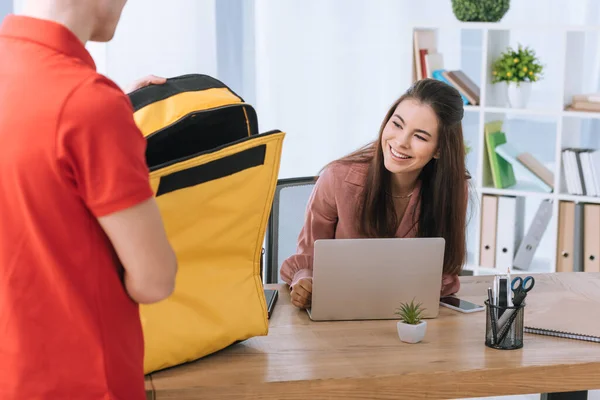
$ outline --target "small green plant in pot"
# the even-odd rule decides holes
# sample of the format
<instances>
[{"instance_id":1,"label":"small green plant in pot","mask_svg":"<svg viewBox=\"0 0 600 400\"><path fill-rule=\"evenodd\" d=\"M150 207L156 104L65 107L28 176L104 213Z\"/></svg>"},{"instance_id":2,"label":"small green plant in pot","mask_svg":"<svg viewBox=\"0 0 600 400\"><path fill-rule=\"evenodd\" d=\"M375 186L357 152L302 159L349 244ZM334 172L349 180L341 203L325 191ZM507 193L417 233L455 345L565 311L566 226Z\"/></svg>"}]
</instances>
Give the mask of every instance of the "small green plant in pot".
<instances>
[{"instance_id":1,"label":"small green plant in pot","mask_svg":"<svg viewBox=\"0 0 600 400\"><path fill-rule=\"evenodd\" d=\"M452 10L457 19L464 22L497 22L501 20L508 10L510 6L510 0L452 0Z\"/></svg>"},{"instance_id":2,"label":"small green plant in pot","mask_svg":"<svg viewBox=\"0 0 600 400\"><path fill-rule=\"evenodd\" d=\"M425 335L427 323L422 318L423 309L421 303L415 303L414 299L409 303L402 303L395 313L400 319L397 324L397 329L400 340L407 343L417 343L421 341Z\"/></svg>"},{"instance_id":3,"label":"small green plant in pot","mask_svg":"<svg viewBox=\"0 0 600 400\"><path fill-rule=\"evenodd\" d=\"M509 47L494 61L491 67L492 78L491 80L494 85L502 82L506 83L508 100L510 107L517 108L522 108L526 106L530 96L532 83L537 81L542 78L543 67L536 55L534 50L519 44L517 49Z\"/></svg>"}]
</instances>

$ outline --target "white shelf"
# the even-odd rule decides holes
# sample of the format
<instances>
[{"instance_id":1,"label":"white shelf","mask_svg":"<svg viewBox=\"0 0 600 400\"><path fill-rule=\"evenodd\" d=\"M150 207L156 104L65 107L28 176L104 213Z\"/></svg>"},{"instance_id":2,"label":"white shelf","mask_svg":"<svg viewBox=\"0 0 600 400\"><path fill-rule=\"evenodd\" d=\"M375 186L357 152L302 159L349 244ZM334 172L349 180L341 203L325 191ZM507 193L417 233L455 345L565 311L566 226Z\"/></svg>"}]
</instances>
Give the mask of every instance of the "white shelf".
<instances>
[{"instance_id":1,"label":"white shelf","mask_svg":"<svg viewBox=\"0 0 600 400\"><path fill-rule=\"evenodd\" d=\"M473 188L477 195L472 197L474 202L481 202L481 195L512 196L527 198L527 219L531 220L537 208L536 203L546 199L553 200L553 216L542 240L544 245L536 252L530 271L511 271L517 273L555 272L556 262L556 248L559 235L558 201L568 201L600 204L600 197L580 196L567 194L562 165L562 149L568 147L600 148L600 131L589 128L600 119L600 112L573 111L564 109L572 100L572 95L588 92L593 81L597 83L596 70L589 65L588 58L597 60L600 55L600 26L544 25L467 22L457 21L435 26L430 23L414 24L413 29L428 29L437 30L438 51L444 55L445 68L449 70L462 69L480 87L480 105L465 105L465 117L468 123L463 125L465 139L474 152L468 158L468 167L473 179ZM532 154L542 161L554 173L555 187L553 192L547 193L518 174L518 184L504 189L494 188L484 170L487 157L484 142L484 128L486 123L495 119L504 119L508 142L522 143L523 150ZM491 83L491 64L508 46L515 47L516 43L533 47L544 66L543 82L533 88L529 108L520 109L507 107L505 87ZM474 205L469 228L468 259L465 268L476 274L497 274L499 270L479 267L481 222L480 217L481 207L480 203Z\"/></svg>"},{"instance_id":2,"label":"white shelf","mask_svg":"<svg viewBox=\"0 0 600 400\"><path fill-rule=\"evenodd\" d=\"M575 195L561 194L557 196L559 200L568 201L578 202L583 203L600 203L600 197L585 196Z\"/></svg>"},{"instance_id":3,"label":"white shelf","mask_svg":"<svg viewBox=\"0 0 600 400\"><path fill-rule=\"evenodd\" d=\"M465 105L464 108L465 111L470 112L479 112L481 111L481 107L477 105Z\"/></svg>"},{"instance_id":4,"label":"white shelf","mask_svg":"<svg viewBox=\"0 0 600 400\"><path fill-rule=\"evenodd\" d=\"M549 270L550 260L547 260L547 267L540 267L534 264L531 269L527 270L522 270L511 268L510 272L511 275L524 274L536 274L551 273L555 272L553 267ZM477 275L490 275L503 274L507 272L505 270L489 268L483 267L481 266L477 266Z\"/></svg>"},{"instance_id":5,"label":"white shelf","mask_svg":"<svg viewBox=\"0 0 600 400\"><path fill-rule=\"evenodd\" d=\"M537 191L531 191L515 189L501 189L483 187L479 189L483 194L497 195L504 196L512 196L535 197L544 199L553 197L553 193L548 193Z\"/></svg>"},{"instance_id":6,"label":"white shelf","mask_svg":"<svg viewBox=\"0 0 600 400\"><path fill-rule=\"evenodd\" d=\"M480 193L484 194L502 196L517 196L541 199L557 199L563 201L568 201L584 203L591 203L600 204L600 197L587 196L564 194L548 193L537 191L514 189L506 188L508 189L502 189L483 187L476 188Z\"/></svg>"},{"instance_id":7,"label":"white shelf","mask_svg":"<svg viewBox=\"0 0 600 400\"><path fill-rule=\"evenodd\" d=\"M520 109L516 108L496 107L483 107L483 111L490 113L499 113L521 115L546 116L558 117L562 114L560 110L542 109Z\"/></svg>"},{"instance_id":8,"label":"white shelf","mask_svg":"<svg viewBox=\"0 0 600 400\"><path fill-rule=\"evenodd\" d=\"M543 116L555 117L557 118L562 116L565 117L600 119L600 112L573 111L569 111L557 109L529 109L527 108L523 109L504 107L488 107L477 105L465 105L464 107L465 111L472 112L479 112L483 111L487 113L492 113L520 115Z\"/></svg>"},{"instance_id":9,"label":"white shelf","mask_svg":"<svg viewBox=\"0 0 600 400\"><path fill-rule=\"evenodd\" d=\"M478 189L484 194L500 195L509 196L520 196L541 198L542 199L555 197L555 193L551 192L550 193L542 191L534 184L530 182L526 181L520 181L516 184L507 188L479 187Z\"/></svg>"},{"instance_id":10,"label":"white shelf","mask_svg":"<svg viewBox=\"0 0 600 400\"><path fill-rule=\"evenodd\" d=\"M589 118L596 119L600 119L600 112L575 111L563 111L561 116L568 117Z\"/></svg>"}]
</instances>

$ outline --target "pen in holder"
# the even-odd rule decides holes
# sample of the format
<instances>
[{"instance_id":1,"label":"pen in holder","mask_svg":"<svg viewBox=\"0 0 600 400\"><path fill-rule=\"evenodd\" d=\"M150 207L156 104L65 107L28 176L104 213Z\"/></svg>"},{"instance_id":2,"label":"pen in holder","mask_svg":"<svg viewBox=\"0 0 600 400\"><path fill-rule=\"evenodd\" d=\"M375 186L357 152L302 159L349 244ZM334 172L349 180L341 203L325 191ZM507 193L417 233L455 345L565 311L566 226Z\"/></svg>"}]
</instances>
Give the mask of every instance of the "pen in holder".
<instances>
[{"instance_id":1,"label":"pen in holder","mask_svg":"<svg viewBox=\"0 0 600 400\"><path fill-rule=\"evenodd\" d=\"M524 325L524 312L525 304L524 302L514 306L499 306L492 304L487 300L485 301L486 311L486 332L485 345L492 348L506 350L518 349L523 347Z\"/></svg>"}]
</instances>

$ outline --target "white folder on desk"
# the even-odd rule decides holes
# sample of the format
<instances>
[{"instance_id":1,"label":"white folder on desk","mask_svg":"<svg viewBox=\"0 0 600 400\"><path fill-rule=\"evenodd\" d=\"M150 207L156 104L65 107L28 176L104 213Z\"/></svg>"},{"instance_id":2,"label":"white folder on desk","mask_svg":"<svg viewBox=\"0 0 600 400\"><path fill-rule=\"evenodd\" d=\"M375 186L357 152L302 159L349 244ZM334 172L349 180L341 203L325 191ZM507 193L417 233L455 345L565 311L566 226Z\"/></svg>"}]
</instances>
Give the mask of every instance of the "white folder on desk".
<instances>
[{"instance_id":1,"label":"white folder on desk","mask_svg":"<svg viewBox=\"0 0 600 400\"><path fill-rule=\"evenodd\" d=\"M525 199L521 197L500 196L498 200L498 214L496 244L496 268L505 270L513 267L513 259L523 237L524 225Z\"/></svg>"}]
</instances>

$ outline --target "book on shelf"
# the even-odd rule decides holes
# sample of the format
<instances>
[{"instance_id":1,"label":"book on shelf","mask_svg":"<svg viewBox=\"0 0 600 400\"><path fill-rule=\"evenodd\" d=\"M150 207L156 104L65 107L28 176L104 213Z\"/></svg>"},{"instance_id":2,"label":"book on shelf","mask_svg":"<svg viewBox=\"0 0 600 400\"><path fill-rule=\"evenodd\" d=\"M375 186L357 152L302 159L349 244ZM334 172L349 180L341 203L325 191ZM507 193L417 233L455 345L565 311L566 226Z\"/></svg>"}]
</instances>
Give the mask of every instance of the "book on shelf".
<instances>
[{"instance_id":1,"label":"book on shelf","mask_svg":"<svg viewBox=\"0 0 600 400\"><path fill-rule=\"evenodd\" d=\"M568 193L574 195L583 195L593 197L600 197L600 151L588 148L566 148L562 150L561 157L562 161L565 181Z\"/></svg>"},{"instance_id":2,"label":"book on shelf","mask_svg":"<svg viewBox=\"0 0 600 400\"><path fill-rule=\"evenodd\" d=\"M480 101L480 89L463 71L459 70L449 71L443 72L444 77L446 78L449 83L459 91L459 93L467 99L469 104L474 105L478 105Z\"/></svg>"},{"instance_id":3,"label":"book on shelf","mask_svg":"<svg viewBox=\"0 0 600 400\"><path fill-rule=\"evenodd\" d=\"M465 105L478 105L480 100L480 89L462 70L456 70L446 71L444 63L444 58L442 53L438 52L437 45L437 32L433 29L415 29L413 32L413 76L414 80L419 80L429 78L440 80L457 89L461 96Z\"/></svg>"},{"instance_id":4,"label":"book on shelf","mask_svg":"<svg viewBox=\"0 0 600 400\"><path fill-rule=\"evenodd\" d=\"M573 97L573 102L585 102L600 103L600 92L596 93L592 93L575 95Z\"/></svg>"},{"instance_id":5,"label":"book on shelf","mask_svg":"<svg viewBox=\"0 0 600 400\"><path fill-rule=\"evenodd\" d=\"M494 187L500 189L510 187L516 185L516 180L512 164L507 161L496 153L496 147L503 144L507 143L506 135L502 130L502 121L494 121L486 123L484 137L486 152L485 151L487 164L483 167L489 169Z\"/></svg>"},{"instance_id":6,"label":"book on shelf","mask_svg":"<svg viewBox=\"0 0 600 400\"><path fill-rule=\"evenodd\" d=\"M453 85L450 82L447 78L447 71L443 69L441 69L433 71L433 78L443 82L451 86ZM469 104L469 100L464 95L459 93L463 101L464 106Z\"/></svg>"},{"instance_id":7,"label":"book on shelf","mask_svg":"<svg viewBox=\"0 0 600 400\"><path fill-rule=\"evenodd\" d=\"M433 78L433 71L445 68L444 67L443 56L441 53L427 53L425 56L425 68L424 73L427 78Z\"/></svg>"},{"instance_id":8,"label":"book on shelf","mask_svg":"<svg viewBox=\"0 0 600 400\"><path fill-rule=\"evenodd\" d=\"M426 55L437 53L437 42L436 31L433 29L416 29L413 33L413 72L416 80L420 80L427 77L426 64Z\"/></svg>"},{"instance_id":9,"label":"book on shelf","mask_svg":"<svg viewBox=\"0 0 600 400\"><path fill-rule=\"evenodd\" d=\"M583 111L600 112L600 92L598 93L579 94L572 97L572 103L567 106L567 110L578 111Z\"/></svg>"},{"instance_id":10,"label":"book on shelf","mask_svg":"<svg viewBox=\"0 0 600 400\"><path fill-rule=\"evenodd\" d=\"M600 112L600 103L586 102L574 102L569 106L568 106L567 110L574 111L598 112Z\"/></svg>"}]
</instances>

